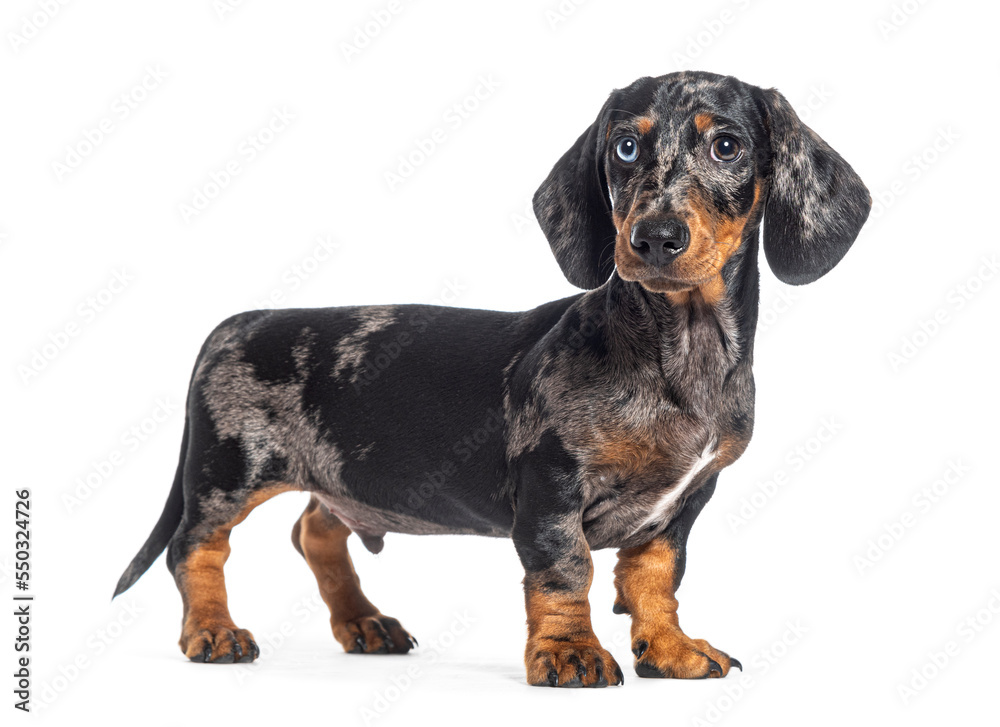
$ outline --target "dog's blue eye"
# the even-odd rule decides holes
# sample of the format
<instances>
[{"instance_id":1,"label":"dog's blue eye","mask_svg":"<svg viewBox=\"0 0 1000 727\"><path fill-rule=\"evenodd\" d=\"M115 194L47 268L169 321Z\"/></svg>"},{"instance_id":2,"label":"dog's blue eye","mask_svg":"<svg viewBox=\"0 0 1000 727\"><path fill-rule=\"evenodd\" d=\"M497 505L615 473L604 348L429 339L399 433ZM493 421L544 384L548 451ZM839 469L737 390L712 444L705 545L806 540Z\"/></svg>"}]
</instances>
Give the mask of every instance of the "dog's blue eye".
<instances>
[{"instance_id":1,"label":"dog's blue eye","mask_svg":"<svg viewBox=\"0 0 1000 727\"><path fill-rule=\"evenodd\" d=\"M713 141L711 147L711 156L715 161L726 162L730 162L734 161L740 157L742 152L739 142L731 136L720 136Z\"/></svg>"},{"instance_id":2,"label":"dog's blue eye","mask_svg":"<svg viewBox=\"0 0 1000 727\"><path fill-rule=\"evenodd\" d=\"M626 137L619 140L616 149L616 153L621 160L627 163L633 162L637 159L639 152L639 148L637 140L631 137Z\"/></svg>"}]
</instances>

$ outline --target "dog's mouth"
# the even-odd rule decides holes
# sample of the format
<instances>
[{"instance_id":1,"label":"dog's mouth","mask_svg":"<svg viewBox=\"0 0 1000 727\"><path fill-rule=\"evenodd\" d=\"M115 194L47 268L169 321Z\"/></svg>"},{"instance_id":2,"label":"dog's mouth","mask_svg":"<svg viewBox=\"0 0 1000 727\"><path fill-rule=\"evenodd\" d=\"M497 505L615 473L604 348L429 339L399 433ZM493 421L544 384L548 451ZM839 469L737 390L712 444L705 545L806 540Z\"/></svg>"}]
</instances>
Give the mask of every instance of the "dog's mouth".
<instances>
[{"instance_id":1,"label":"dog's mouth","mask_svg":"<svg viewBox=\"0 0 1000 727\"><path fill-rule=\"evenodd\" d=\"M698 287L698 283L693 283L686 281L679 281L666 277L650 277L635 281L648 291L656 293L675 293L688 291Z\"/></svg>"},{"instance_id":2,"label":"dog's mouth","mask_svg":"<svg viewBox=\"0 0 1000 727\"><path fill-rule=\"evenodd\" d=\"M620 262L616 261L619 276L624 280L637 283L649 292L660 293L677 293L689 291L707 283L709 278L693 279L683 274L684 270L678 270L674 267L688 267L684 265L676 266L672 263L665 266L650 266L639 263L633 258L627 258ZM677 262L681 262L682 253L678 258ZM700 268L703 266L694 266Z\"/></svg>"}]
</instances>

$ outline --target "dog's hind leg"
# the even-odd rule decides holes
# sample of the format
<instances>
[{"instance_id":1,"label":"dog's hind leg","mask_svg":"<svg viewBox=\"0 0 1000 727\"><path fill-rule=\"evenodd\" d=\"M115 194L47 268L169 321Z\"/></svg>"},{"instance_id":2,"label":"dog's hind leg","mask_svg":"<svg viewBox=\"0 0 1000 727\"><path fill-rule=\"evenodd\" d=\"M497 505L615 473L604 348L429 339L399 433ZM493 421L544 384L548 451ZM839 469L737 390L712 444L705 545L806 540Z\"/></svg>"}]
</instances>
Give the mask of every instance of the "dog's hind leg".
<instances>
[{"instance_id":1,"label":"dog's hind leg","mask_svg":"<svg viewBox=\"0 0 1000 727\"><path fill-rule=\"evenodd\" d=\"M182 597L183 605L182 635L178 644L191 661L218 663L251 662L259 656L259 649L250 632L235 625L229 612L223 567L230 554L229 536L232 529L246 518L255 507L277 494L296 488L278 483L257 489L228 492L216 491L213 498L185 502L185 516L168 549L168 564Z\"/></svg>"},{"instance_id":2,"label":"dog's hind leg","mask_svg":"<svg viewBox=\"0 0 1000 727\"><path fill-rule=\"evenodd\" d=\"M353 653L407 653L417 642L400 624L398 620L381 614L363 593L346 544L351 530L313 497L292 530L292 543L303 556L316 577L322 597L330 609L333 635L346 651Z\"/></svg>"}]
</instances>

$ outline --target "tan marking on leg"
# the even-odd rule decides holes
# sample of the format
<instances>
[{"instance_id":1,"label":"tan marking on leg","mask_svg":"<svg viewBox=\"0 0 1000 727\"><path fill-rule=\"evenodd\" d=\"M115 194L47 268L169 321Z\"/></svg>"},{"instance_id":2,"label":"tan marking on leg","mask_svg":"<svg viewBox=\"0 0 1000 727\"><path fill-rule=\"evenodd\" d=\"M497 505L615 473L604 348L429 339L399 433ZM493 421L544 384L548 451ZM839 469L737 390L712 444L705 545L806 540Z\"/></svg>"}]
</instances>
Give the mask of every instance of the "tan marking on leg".
<instances>
[{"instance_id":1,"label":"tan marking on leg","mask_svg":"<svg viewBox=\"0 0 1000 727\"><path fill-rule=\"evenodd\" d=\"M583 686L617 685L623 683L623 676L619 666L609 652L602 647L592 629L588 593L593 573L591 562L585 589L571 591L552 591L541 586L548 580L544 571L525 578L525 591L528 631L525 659L528 684L535 685L563 686L578 679Z\"/></svg>"},{"instance_id":2,"label":"tan marking on leg","mask_svg":"<svg viewBox=\"0 0 1000 727\"><path fill-rule=\"evenodd\" d=\"M681 631L677 614L678 603L674 595L676 576L677 551L665 538L657 538L644 545L619 551L619 561L615 568L616 607L632 615L632 649L636 656L636 670L643 676L657 675L676 678L697 678L726 676L732 665L730 657L704 641L690 639Z\"/></svg>"},{"instance_id":3,"label":"tan marking on leg","mask_svg":"<svg viewBox=\"0 0 1000 727\"><path fill-rule=\"evenodd\" d=\"M254 508L278 494L297 488L284 483L252 492L238 516L216 529L208 539L193 549L175 571L175 580L182 597L184 613L180 647L187 657L194 660L224 663L256 658L258 651L251 632L236 627L229 612L224 574L224 566L230 554L229 536L232 529L246 518Z\"/></svg>"},{"instance_id":4,"label":"tan marking on leg","mask_svg":"<svg viewBox=\"0 0 1000 727\"><path fill-rule=\"evenodd\" d=\"M348 549L347 540L352 531L331 513L326 512L318 501L312 499L295 527L299 549L316 578L322 598L330 610L333 635L346 651L372 653L407 653L416 642L396 619L383 615L364 595Z\"/></svg>"}]
</instances>

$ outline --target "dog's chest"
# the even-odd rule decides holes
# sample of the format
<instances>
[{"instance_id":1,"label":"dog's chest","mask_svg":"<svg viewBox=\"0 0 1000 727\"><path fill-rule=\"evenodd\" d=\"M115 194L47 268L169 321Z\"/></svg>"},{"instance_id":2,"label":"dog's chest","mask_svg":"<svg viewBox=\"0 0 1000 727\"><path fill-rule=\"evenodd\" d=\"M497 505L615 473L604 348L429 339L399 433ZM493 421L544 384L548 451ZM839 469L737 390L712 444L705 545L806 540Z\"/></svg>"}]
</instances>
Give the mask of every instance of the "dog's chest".
<instances>
[{"instance_id":1,"label":"dog's chest","mask_svg":"<svg viewBox=\"0 0 1000 727\"><path fill-rule=\"evenodd\" d=\"M753 387L749 366L721 369L718 382L698 378L700 388L687 398L649 391L643 396L601 408L604 419L592 421L590 445L586 449L584 469L585 527L588 539L593 547L622 546L643 542L667 527L689 496L715 474L736 460L746 448L752 431ZM706 368L709 364L703 359L697 364Z\"/></svg>"},{"instance_id":2,"label":"dog's chest","mask_svg":"<svg viewBox=\"0 0 1000 727\"><path fill-rule=\"evenodd\" d=\"M688 497L711 477L740 456L749 442L749 431L740 432L718 419L701 420L687 416L677 416L649 429L621 428L594 449L584 468L584 527L592 547L620 547L644 541L667 527Z\"/></svg>"}]
</instances>

